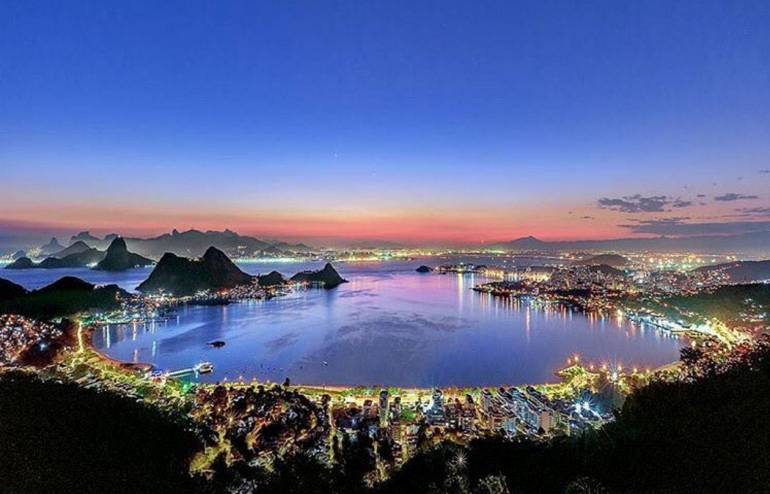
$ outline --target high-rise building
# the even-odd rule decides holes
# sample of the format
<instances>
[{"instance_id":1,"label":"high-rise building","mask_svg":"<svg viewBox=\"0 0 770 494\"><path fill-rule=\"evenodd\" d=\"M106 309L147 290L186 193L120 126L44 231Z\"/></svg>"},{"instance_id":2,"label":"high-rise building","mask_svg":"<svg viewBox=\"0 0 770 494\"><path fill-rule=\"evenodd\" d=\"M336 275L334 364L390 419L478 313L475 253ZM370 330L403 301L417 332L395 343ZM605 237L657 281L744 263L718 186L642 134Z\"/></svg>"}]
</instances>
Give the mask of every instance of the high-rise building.
<instances>
[{"instance_id":1,"label":"high-rise building","mask_svg":"<svg viewBox=\"0 0 770 494\"><path fill-rule=\"evenodd\" d=\"M388 415L388 391L384 389L380 391L379 400L379 417L380 425L383 427L387 425Z\"/></svg>"}]
</instances>

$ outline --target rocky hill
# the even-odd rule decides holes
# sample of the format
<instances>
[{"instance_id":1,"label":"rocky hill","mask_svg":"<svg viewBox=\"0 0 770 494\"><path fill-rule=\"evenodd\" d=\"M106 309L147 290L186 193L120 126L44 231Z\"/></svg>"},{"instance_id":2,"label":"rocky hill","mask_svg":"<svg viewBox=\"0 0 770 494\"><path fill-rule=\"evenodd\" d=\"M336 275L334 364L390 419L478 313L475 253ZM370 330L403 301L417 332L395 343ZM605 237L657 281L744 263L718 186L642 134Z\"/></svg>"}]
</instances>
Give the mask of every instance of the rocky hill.
<instances>
[{"instance_id":1,"label":"rocky hill","mask_svg":"<svg viewBox=\"0 0 770 494\"><path fill-rule=\"evenodd\" d=\"M731 282L740 283L747 283L770 280L770 260L764 260L760 261L741 261L701 267L696 269L697 272L722 272L728 276Z\"/></svg>"},{"instance_id":2,"label":"rocky hill","mask_svg":"<svg viewBox=\"0 0 770 494\"><path fill-rule=\"evenodd\" d=\"M254 278L250 275L240 270L223 252L214 247L209 247L201 258L187 258L178 256L172 253L164 254L148 278L138 286L138 290L145 292L165 291L178 296L191 295L199 291L223 289L251 283Z\"/></svg>"},{"instance_id":3,"label":"rocky hill","mask_svg":"<svg viewBox=\"0 0 770 494\"><path fill-rule=\"evenodd\" d=\"M102 260L105 254L104 252L93 248L88 248L87 250L65 256L61 258L55 257L50 257L45 259L33 267L48 269L86 267L97 263Z\"/></svg>"},{"instance_id":4,"label":"rocky hill","mask_svg":"<svg viewBox=\"0 0 770 494\"><path fill-rule=\"evenodd\" d=\"M267 287L268 286L278 286L284 284L286 280L285 279L282 274L276 271L272 271L266 275L261 275L257 277L259 286Z\"/></svg>"},{"instance_id":5,"label":"rocky hill","mask_svg":"<svg viewBox=\"0 0 770 494\"><path fill-rule=\"evenodd\" d=\"M327 263L323 269L318 271L306 271L298 273L291 277L291 281L295 282L304 283L317 284L327 289L335 287L348 281L341 277L331 264Z\"/></svg>"},{"instance_id":6,"label":"rocky hill","mask_svg":"<svg viewBox=\"0 0 770 494\"><path fill-rule=\"evenodd\" d=\"M124 271L132 268L148 266L153 264L152 260L134 253L128 251L125 240L120 237L116 237L111 243L103 259L96 265L95 269L106 271Z\"/></svg>"},{"instance_id":7,"label":"rocky hill","mask_svg":"<svg viewBox=\"0 0 770 494\"><path fill-rule=\"evenodd\" d=\"M15 270L22 269L28 269L36 267L35 263L27 257L21 257L10 263L5 266L5 269L11 269Z\"/></svg>"}]
</instances>

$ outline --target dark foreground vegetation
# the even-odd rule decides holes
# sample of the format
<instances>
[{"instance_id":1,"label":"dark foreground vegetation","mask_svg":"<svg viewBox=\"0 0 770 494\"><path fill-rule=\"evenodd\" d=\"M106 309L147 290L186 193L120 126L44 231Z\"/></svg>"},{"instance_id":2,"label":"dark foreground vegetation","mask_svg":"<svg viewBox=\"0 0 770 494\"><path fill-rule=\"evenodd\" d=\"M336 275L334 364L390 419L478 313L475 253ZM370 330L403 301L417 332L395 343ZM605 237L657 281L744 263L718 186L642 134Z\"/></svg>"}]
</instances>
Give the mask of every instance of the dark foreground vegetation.
<instances>
[{"instance_id":1,"label":"dark foreground vegetation","mask_svg":"<svg viewBox=\"0 0 770 494\"><path fill-rule=\"evenodd\" d=\"M200 447L197 438L182 425L161 414L157 409L113 394L82 388L76 384L41 380L32 375L20 372L6 372L0 375L0 492L14 493L125 492L191 492L196 487L187 472L192 454Z\"/></svg>"},{"instance_id":2,"label":"dark foreground vegetation","mask_svg":"<svg viewBox=\"0 0 770 494\"><path fill-rule=\"evenodd\" d=\"M518 441L490 438L475 441L467 447L447 443L426 448L386 482L366 489L361 478L375 467L366 437L343 449L333 469L302 455L279 461L271 472L240 465L216 467L213 481L190 480L186 472L192 452L199 447L195 437L173 421L140 404L108 394L82 389L75 385L45 382L15 373L0 378L0 484L10 492L49 492L92 491L113 492L129 485L132 492L221 492L239 486L240 492L285 493L313 492L428 493L473 493L728 492L770 492L770 344L765 339L725 355L689 349L682 353L688 377L674 382L657 382L635 392L627 399L615 422L579 437L557 439L549 442Z\"/></svg>"},{"instance_id":3,"label":"dark foreground vegetation","mask_svg":"<svg viewBox=\"0 0 770 494\"><path fill-rule=\"evenodd\" d=\"M700 352L685 352L691 377L683 382L657 382L637 391L627 399L615 422L577 438L566 438L544 443L510 442L499 439L477 440L465 452L448 445L427 452L415 458L378 491L387 493L406 492L473 492L463 489L463 485L475 486L478 492L770 492L770 389L770 346L764 342L750 351L740 351L726 363L714 361ZM487 489L489 482L499 486L503 480L508 490ZM464 457L462 469L458 467L457 456Z\"/></svg>"}]
</instances>

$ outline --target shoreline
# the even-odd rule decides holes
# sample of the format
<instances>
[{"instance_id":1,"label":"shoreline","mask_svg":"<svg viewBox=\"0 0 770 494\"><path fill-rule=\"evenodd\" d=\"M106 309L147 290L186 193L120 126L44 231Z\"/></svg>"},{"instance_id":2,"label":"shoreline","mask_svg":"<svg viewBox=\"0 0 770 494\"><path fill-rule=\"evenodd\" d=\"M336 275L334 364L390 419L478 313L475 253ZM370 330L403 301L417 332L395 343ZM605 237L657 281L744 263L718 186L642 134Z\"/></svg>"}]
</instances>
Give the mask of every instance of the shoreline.
<instances>
[{"instance_id":1,"label":"shoreline","mask_svg":"<svg viewBox=\"0 0 770 494\"><path fill-rule=\"evenodd\" d=\"M531 386L537 388L554 388L570 385L572 377L566 375L570 369L578 369L581 373L597 378L603 373L610 375L612 371L608 368L590 368L576 361L557 369L553 373L557 379L553 382L548 382L513 384L506 383L498 384L458 385L434 386L429 387L376 384L365 385L361 384L350 385L340 384L308 384L291 381L289 388L310 394L316 393L355 394L359 391L366 395L368 391L375 394L384 389L395 389L404 393L419 394L429 394L434 390L463 392L504 387L505 388L523 388ZM92 335L96 328L89 326L83 326L83 346L92 352L103 362L123 370L138 372L150 372L156 368L154 364L143 362L128 362L111 357L94 346ZM226 378L215 382L193 382L197 386L219 386L282 385L282 383L270 381L239 379L230 380ZM636 372L621 372L620 377L629 378L641 375L648 377L660 372L676 368L680 363L680 359ZM167 379L179 381L179 376L167 376Z\"/></svg>"}]
</instances>

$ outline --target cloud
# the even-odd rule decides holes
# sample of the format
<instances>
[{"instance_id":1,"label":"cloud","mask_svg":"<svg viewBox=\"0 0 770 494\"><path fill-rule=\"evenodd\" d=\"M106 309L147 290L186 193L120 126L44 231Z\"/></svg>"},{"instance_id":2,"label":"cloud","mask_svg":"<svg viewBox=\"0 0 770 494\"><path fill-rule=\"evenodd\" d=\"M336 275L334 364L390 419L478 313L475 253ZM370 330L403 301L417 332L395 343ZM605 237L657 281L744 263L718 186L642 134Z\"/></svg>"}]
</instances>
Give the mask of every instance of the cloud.
<instances>
[{"instance_id":1,"label":"cloud","mask_svg":"<svg viewBox=\"0 0 770 494\"><path fill-rule=\"evenodd\" d=\"M598 200L598 204L599 208L626 213L639 213L662 212L672 211L670 208L683 209L694 205L692 201L662 195L644 196L637 194L630 196L624 196L620 198L602 198Z\"/></svg>"},{"instance_id":2,"label":"cloud","mask_svg":"<svg viewBox=\"0 0 770 494\"><path fill-rule=\"evenodd\" d=\"M625 196L621 198L602 198L597 201L600 208L627 213L650 212L661 212L665 211L665 207L671 202L666 196L653 196L645 197L638 194L631 196Z\"/></svg>"},{"instance_id":3,"label":"cloud","mask_svg":"<svg viewBox=\"0 0 770 494\"><path fill-rule=\"evenodd\" d=\"M706 196L706 194L697 194L697 196L695 197L701 198L705 198Z\"/></svg>"},{"instance_id":4,"label":"cloud","mask_svg":"<svg viewBox=\"0 0 770 494\"><path fill-rule=\"evenodd\" d=\"M752 208L739 208L734 210L740 213L740 214L734 216L742 216L746 217L753 216L758 216L762 217L766 216L770 216L770 207L756 207Z\"/></svg>"},{"instance_id":5,"label":"cloud","mask_svg":"<svg viewBox=\"0 0 770 494\"><path fill-rule=\"evenodd\" d=\"M719 222L698 222L690 223L685 221L690 218L677 217L649 220L639 220L634 224L617 225L620 227L629 229L632 233L677 236L718 235L731 235L770 231L770 221L741 221Z\"/></svg>"},{"instance_id":6,"label":"cloud","mask_svg":"<svg viewBox=\"0 0 770 494\"><path fill-rule=\"evenodd\" d=\"M758 173L763 174L770 174L770 169L762 169L758 171Z\"/></svg>"},{"instance_id":7,"label":"cloud","mask_svg":"<svg viewBox=\"0 0 770 494\"><path fill-rule=\"evenodd\" d=\"M676 199L672 204L672 207L677 208L685 208L690 206L693 204L692 201L685 201L680 199Z\"/></svg>"},{"instance_id":8,"label":"cloud","mask_svg":"<svg viewBox=\"0 0 770 494\"><path fill-rule=\"evenodd\" d=\"M584 216L582 216L581 219L590 220L596 219L592 216L586 215Z\"/></svg>"},{"instance_id":9,"label":"cloud","mask_svg":"<svg viewBox=\"0 0 770 494\"><path fill-rule=\"evenodd\" d=\"M718 201L722 201L726 202L740 200L749 200L758 199L758 196L754 195L747 195L735 193L726 193L719 196L714 197L714 200Z\"/></svg>"}]
</instances>

